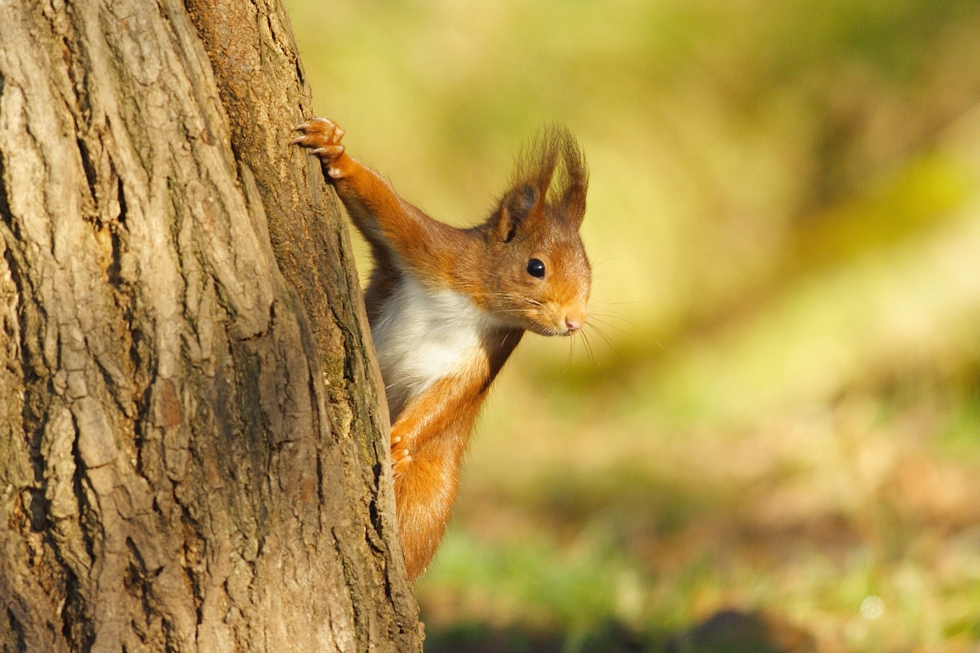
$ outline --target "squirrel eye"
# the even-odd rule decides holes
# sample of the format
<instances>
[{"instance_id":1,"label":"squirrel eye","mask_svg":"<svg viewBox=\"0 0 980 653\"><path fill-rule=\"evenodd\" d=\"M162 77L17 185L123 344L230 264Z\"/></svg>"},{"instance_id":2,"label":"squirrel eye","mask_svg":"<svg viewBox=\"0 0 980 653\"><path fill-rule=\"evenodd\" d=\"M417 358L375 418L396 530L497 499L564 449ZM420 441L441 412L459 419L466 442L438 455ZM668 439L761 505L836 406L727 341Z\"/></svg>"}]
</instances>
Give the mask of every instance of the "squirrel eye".
<instances>
[{"instance_id":1,"label":"squirrel eye","mask_svg":"<svg viewBox=\"0 0 980 653\"><path fill-rule=\"evenodd\" d=\"M528 262L526 269L529 274L537 278L544 278L545 274L545 266L543 262L535 258L531 258Z\"/></svg>"}]
</instances>

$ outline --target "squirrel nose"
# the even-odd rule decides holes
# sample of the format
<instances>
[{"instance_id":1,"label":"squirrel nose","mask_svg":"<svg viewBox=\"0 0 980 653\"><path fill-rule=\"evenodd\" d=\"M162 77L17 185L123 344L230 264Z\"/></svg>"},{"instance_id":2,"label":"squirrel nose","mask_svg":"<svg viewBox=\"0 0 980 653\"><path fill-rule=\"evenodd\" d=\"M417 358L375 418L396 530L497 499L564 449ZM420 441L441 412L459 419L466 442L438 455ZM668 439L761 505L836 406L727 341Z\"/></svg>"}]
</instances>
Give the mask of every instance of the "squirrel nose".
<instances>
[{"instance_id":1,"label":"squirrel nose","mask_svg":"<svg viewBox=\"0 0 980 653\"><path fill-rule=\"evenodd\" d=\"M565 318L565 323L568 333L572 333L580 329L584 324L586 320L585 312L568 313Z\"/></svg>"}]
</instances>

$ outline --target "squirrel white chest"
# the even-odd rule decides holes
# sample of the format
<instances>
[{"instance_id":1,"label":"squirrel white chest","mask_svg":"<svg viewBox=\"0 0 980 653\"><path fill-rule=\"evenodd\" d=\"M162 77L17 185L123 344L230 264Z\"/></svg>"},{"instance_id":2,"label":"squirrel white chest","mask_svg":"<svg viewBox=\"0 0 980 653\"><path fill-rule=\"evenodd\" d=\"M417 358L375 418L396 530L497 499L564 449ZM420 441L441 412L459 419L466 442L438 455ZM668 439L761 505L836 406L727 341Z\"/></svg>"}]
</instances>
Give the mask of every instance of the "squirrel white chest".
<instances>
[{"instance_id":1,"label":"squirrel white chest","mask_svg":"<svg viewBox=\"0 0 980 653\"><path fill-rule=\"evenodd\" d=\"M402 277L372 328L372 334L385 387L390 412L393 419L410 400L440 379L460 373L478 357L485 356L481 343L483 338L493 326L492 316L478 308L467 295L449 290L433 290L425 287L407 272Z\"/></svg>"}]
</instances>

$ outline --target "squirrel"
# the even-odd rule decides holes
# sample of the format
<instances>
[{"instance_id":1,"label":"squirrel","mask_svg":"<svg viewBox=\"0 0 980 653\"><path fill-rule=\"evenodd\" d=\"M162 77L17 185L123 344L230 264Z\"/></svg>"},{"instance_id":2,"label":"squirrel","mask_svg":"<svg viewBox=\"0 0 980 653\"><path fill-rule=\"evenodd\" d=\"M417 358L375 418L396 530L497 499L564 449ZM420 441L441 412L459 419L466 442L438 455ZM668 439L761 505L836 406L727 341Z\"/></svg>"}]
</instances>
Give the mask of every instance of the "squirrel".
<instances>
[{"instance_id":1,"label":"squirrel","mask_svg":"<svg viewBox=\"0 0 980 653\"><path fill-rule=\"evenodd\" d=\"M527 330L546 336L569 336L585 326L592 272L579 232L585 213L588 172L584 156L566 128L553 127L543 130L519 156L512 185L483 224L463 230L437 221L398 196L386 179L348 155L340 142L344 132L330 120L316 118L295 128L302 134L291 142L309 149L320 159L325 178L333 185L354 224L368 242L374 265L365 294L365 304L391 416L391 454L399 531L409 580L413 580L426 569L442 537L457 490L458 472L472 427L490 385Z\"/></svg>"}]
</instances>

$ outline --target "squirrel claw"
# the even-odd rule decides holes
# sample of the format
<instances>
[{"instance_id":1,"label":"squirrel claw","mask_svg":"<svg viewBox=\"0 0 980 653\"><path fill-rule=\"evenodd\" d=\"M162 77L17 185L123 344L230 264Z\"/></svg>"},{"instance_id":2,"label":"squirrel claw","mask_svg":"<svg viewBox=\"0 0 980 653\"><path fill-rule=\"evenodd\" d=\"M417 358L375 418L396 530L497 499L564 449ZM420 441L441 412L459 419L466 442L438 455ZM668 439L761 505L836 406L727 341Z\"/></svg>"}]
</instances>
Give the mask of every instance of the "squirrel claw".
<instances>
[{"instance_id":1,"label":"squirrel claw","mask_svg":"<svg viewBox=\"0 0 980 653\"><path fill-rule=\"evenodd\" d=\"M312 150L312 154L316 155L322 158L332 159L344 152L344 147L341 145L327 145L329 146L320 147Z\"/></svg>"},{"instance_id":2,"label":"squirrel claw","mask_svg":"<svg viewBox=\"0 0 980 653\"><path fill-rule=\"evenodd\" d=\"M345 133L344 130L330 120L322 118L315 118L307 122L301 123L294 128L294 131L300 131L305 133L310 132L317 134L325 135L325 138L333 143L339 143Z\"/></svg>"},{"instance_id":3,"label":"squirrel claw","mask_svg":"<svg viewBox=\"0 0 980 653\"><path fill-rule=\"evenodd\" d=\"M397 448L392 448L391 453L391 457L395 464L411 458L410 454L403 448L399 447Z\"/></svg>"},{"instance_id":4,"label":"squirrel claw","mask_svg":"<svg viewBox=\"0 0 980 653\"><path fill-rule=\"evenodd\" d=\"M344 152L345 147L339 143L344 134L343 130L331 121L321 118L315 118L308 122L297 125L294 130L302 134L291 140L291 145L298 145L310 149L312 154L316 155L327 167L327 175L335 180L344 176L343 170L336 166L332 165Z\"/></svg>"},{"instance_id":5,"label":"squirrel claw","mask_svg":"<svg viewBox=\"0 0 980 653\"><path fill-rule=\"evenodd\" d=\"M410 462L414 459L409 455L407 454L399 460L393 462L392 467L392 471L395 478L401 478L406 472Z\"/></svg>"},{"instance_id":6,"label":"squirrel claw","mask_svg":"<svg viewBox=\"0 0 980 653\"><path fill-rule=\"evenodd\" d=\"M392 469L395 477L400 477L406 472L409 464L413 459L406 446L402 442L403 438L400 436L392 436L391 441L390 453L392 464Z\"/></svg>"}]
</instances>

